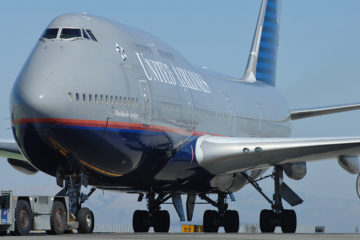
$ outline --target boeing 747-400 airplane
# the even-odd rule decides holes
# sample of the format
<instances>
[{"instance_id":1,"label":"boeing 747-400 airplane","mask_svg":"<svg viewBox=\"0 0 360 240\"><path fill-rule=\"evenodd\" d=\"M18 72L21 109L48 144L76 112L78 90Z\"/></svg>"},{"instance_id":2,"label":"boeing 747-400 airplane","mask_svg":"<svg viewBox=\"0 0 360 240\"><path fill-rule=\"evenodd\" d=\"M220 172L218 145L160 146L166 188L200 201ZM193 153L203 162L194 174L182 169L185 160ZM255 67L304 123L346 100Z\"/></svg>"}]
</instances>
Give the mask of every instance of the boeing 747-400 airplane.
<instances>
[{"instance_id":1,"label":"boeing 747-400 airplane","mask_svg":"<svg viewBox=\"0 0 360 240\"><path fill-rule=\"evenodd\" d=\"M285 100L275 88L277 51L279 43L280 0L263 0L245 73L242 78L229 78L192 65L178 52L152 35L142 31L98 17L85 14L68 14L57 17L47 27L24 66L13 87L10 103L12 127L15 142L0 141L0 155L7 158L9 163L18 170L30 174L42 171L52 176L63 189L58 195L69 195L71 204L71 215L81 222L79 232L91 233L94 225L94 216L90 210L82 207L82 203L92 194L81 194L81 186L91 185L96 188L139 194L139 202L146 198L148 210L136 210L133 216L133 228L135 232L148 232L151 226L155 232L168 232L170 224L169 212L160 209L162 204L171 199L181 221L191 221L197 197L216 207L218 211L206 210L203 216L203 227L205 232L216 232L223 226L226 232L239 232L239 216L237 211L229 210L225 199L235 200L232 194L248 184L253 185L269 203L271 209L260 211L260 227L262 232L274 232L275 227L280 226L283 232L292 233L296 231L296 211L283 209L282 199L294 206L302 203L302 199L283 182L283 172L291 179L301 180L306 174L306 162L337 157L340 166L350 173L355 174L359 173L360 138L290 138L290 121L320 115L360 109L360 104L344 105L289 111ZM268 168L273 168L274 194L272 200L263 193L257 182ZM55 212L60 226L66 215L59 209ZM30 219L16 230L20 234L26 232ZM183 207L181 198L187 194L186 208ZM212 199L209 194L217 194L217 200ZM62 233L61 229L52 229L57 233ZM24 211L24 217L32 216Z\"/></svg>"}]
</instances>

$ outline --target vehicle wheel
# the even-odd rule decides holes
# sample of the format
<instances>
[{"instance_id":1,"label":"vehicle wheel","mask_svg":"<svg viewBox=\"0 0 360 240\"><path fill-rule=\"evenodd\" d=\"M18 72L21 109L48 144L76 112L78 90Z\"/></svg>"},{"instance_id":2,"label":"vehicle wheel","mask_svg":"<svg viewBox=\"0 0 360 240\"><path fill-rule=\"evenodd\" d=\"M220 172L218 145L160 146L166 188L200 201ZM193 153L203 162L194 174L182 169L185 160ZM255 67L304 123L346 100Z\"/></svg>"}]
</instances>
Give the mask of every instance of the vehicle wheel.
<instances>
[{"instance_id":1,"label":"vehicle wheel","mask_svg":"<svg viewBox=\"0 0 360 240\"><path fill-rule=\"evenodd\" d=\"M136 210L133 215L133 229L135 233L138 232L148 232L149 230L149 215L148 211L140 210Z\"/></svg>"},{"instance_id":2,"label":"vehicle wheel","mask_svg":"<svg viewBox=\"0 0 360 240\"><path fill-rule=\"evenodd\" d=\"M219 225L218 223L219 215L216 211L212 210L206 210L203 217L203 228L204 232L218 232Z\"/></svg>"},{"instance_id":3,"label":"vehicle wheel","mask_svg":"<svg viewBox=\"0 0 360 240\"><path fill-rule=\"evenodd\" d=\"M168 211L162 210L164 211L159 211L155 213L152 220L153 220L153 225L155 233L156 232L169 232L170 224L170 216Z\"/></svg>"},{"instance_id":4,"label":"vehicle wheel","mask_svg":"<svg viewBox=\"0 0 360 240\"><path fill-rule=\"evenodd\" d=\"M7 232L8 231L0 231L0 236L6 236Z\"/></svg>"},{"instance_id":5,"label":"vehicle wheel","mask_svg":"<svg viewBox=\"0 0 360 240\"><path fill-rule=\"evenodd\" d=\"M30 206L28 202L24 200L18 200L16 205L15 214L15 231L11 232L12 235L20 236L24 236L28 234L32 226L33 222L33 215Z\"/></svg>"},{"instance_id":6,"label":"vehicle wheel","mask_svg":"<svg viewBox=\"0 0 360 240\"><path fill-rule=\"evenodd\" d=\"M79 223L79 225L78 232L84 234L92 233L94 228L94 216L92 211L87 208L81 208L78 212L77 216L77 220Z\"/></svg>"},{"instance_id":7,"label":"vehicle wheel","mask_svg":"<svg viewBox=\"0 0 360 240\"><path fill-rule=\"evenodd\" d=\"M273 222L274 220L274 212L271 210L265 210L265 209L261 211L260 216L260 228L261 232L266 233L273 233L275 230L275 226Z\"/></svg>"},{"instance_id":8,"label":"vehicle wheel","mask_svg":"<svg viewBox=\"0 0 360 240\"><path fill-rule=\"evenodd\" d=\"M224 228L226 233L235 233L239 231L239 216L237 211L231 210L229 210L225 212L224 217Z\"/></svg>"},{"instance_id":9,"label":"vehicle wheel","mask_svg":"<svg viewBox=\"0 0 360 240\"><path fill-rule=\"evenodd\" d=\"M282 214L281 212L280 220L281 228L283 233L295 233L297 225L297 223L296 214L294 210L283 210Z\"/></svg>"},{"instance_id":10,"label":"vehicle wheel","mask_svg":"<svg viewBox=\"0 0 360 240\"><path fill-rule=\"evenodd\" d=\"M63 203L59 201L54 201L52 209L50 216L50 222L51 230L46 232L49 234L52 235L59 235L63 234L66 228L66 211L65 207Z\"/></svg>"}]
</instances>

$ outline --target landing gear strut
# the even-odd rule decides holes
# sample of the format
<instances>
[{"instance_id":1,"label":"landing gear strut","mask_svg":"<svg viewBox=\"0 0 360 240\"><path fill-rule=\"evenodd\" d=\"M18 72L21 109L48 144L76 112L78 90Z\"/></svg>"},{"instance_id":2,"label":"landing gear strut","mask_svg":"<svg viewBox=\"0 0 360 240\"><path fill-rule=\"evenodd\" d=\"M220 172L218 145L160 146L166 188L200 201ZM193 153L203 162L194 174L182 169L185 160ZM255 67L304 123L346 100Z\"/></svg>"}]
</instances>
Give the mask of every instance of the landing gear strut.
<instances>
[{"instance_id":1,"label":"landing gear strut","mask_svg":"<svg viewBox=\"0 0 360 240\"><path fill-rule=\"evenodd\" d=\"M218 193L218 198L217 202L211 199L204 194L200 194L199 197L215 207L217 207L219 211L209 210L205 210L203 217L203 226L204 232L218 232L219 227L223 226L226 233L233 233L238 232L239 228L239 216L237 211L232 210L228 210L228 205L225 201L226 197L226 193Z\"/></svg>"},{"instance_id":2,"label":"landing gear strut","mask_svg":"<svg viewBox=\"0 0 360 240\"><path fill-rule=\"evenodd\" d=\"M141 210L135 210L133 217L133 226L134 232L148 232L150 227L153 227L155 232L168 232L170 227L170 217L169 212L165 210L161 210L160 205L167 201L172 195L160 194L156 197L154 193L150 193L146 195L148 202L147 206L149 211Z\"/></svg>"},{"instance_id":3,"label":"landing gear strut","mask_svg":"<svg viewBox=\"0 0 360 240\"><path fill-rule=\"evenodd\" d=\"M287 202L293 206L300 204L302 201L283 181L283 169L279 166L275 166L272 175L270 175L274 180L274 192L272 201L265 195L260 187L256 181L243 172L243 174L254 187L271 205L271 210L265 209L261 211L260 216L260 226L261 232L268 233L272 233L275 231L275 227L280 226L283 233L295 233L297 224L296 214L294 210L287 210L283 208L282 201L283 197Z\"/></svg>"},{"instance_id":4,"label":"landing gear strut","mask_svg":"<svg viewBox=\"0 0 360 240\"><path fill-rule=\"evenodd\" d=\"M94 215L92 211L87 208L82 208L82 204L89 198L96 189L92 188L88 194L81 193L81 185L87 186L87 179L85 175L81 174L75 174L71 175L67 175L64 177L65 183L65 187L56 195L61 196L69 196L70 212L70 218L75 218L79 223L79 227L77 232L87 234L93 232L94 226ZM57 175L57 179L58 185L62 185L63 181L62 180L62 176Z\"/></svg>"}]
</instances>

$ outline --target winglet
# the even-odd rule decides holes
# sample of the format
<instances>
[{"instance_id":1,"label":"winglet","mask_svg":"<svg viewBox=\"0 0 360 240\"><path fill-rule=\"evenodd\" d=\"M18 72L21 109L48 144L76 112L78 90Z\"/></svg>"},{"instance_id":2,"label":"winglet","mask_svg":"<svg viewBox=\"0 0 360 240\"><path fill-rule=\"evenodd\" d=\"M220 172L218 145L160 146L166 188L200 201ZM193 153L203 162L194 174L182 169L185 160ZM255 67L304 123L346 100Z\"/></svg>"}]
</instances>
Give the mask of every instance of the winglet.
<instances>
[{"instance_id":1,"label":"winglet","mask_svg":"<svg viewBox=\"0 0 360 240\"><path fill-rule=\"evenodd\" d=\"M263 0L262 3L259 15L256 29L247 65L243 79L250 82L261 81L273 86L275 86L276 62L278 43L278 36L280 16L280 4L281 0Z\"/></svg>"}]
</instances>

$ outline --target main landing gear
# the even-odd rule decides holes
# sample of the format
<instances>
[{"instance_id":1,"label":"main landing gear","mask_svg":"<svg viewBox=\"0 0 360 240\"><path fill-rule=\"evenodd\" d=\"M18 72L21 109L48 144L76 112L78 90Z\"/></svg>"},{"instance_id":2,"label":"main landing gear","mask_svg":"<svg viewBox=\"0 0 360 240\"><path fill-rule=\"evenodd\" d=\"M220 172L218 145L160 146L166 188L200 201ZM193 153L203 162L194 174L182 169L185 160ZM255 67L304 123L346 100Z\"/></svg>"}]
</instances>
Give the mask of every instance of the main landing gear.
<instances>
[{"instance_id":1,"label":"main landing gear","mask_svg":"<svg viewBox=\"0 0 360 240\"><path fill-rule=\"evenodd\" d=\"M133 226L134 232L148 232L151 226L152 228L153 226L154 232L169 232L170 224L170 217L169 212L165 210L161 210L160 205L170 199L172 195L160 194L156 197L154 193L150 193L146 195L148 202L147 206L149 211L143 210L135 210L133 217ZM144 195L140 195L138 200L141 201Z\"/></svg>"},{"instance_id":2,"label":"main landing gear","mask_svg":"<svg viewBox=\"0 0 360 240\"><path fill-rule=\"evenodd\" d=\"M275 166L272 175L268 176L274 178L274 187L273 202L265 195L260 187L255 180L250 177L244 173L243 174L254 187L271 205L271 210L265 209L261 211L260 216L260 226L261 232L266 233L272 233L275 231L275 227L280 226L283 233L295 233L297 224L296 214L294 210L288 210L284 209L282 203L282 199L286 200L291 206L295 206L302 203L303 201L300 197L287 186L283 181L283 169L279 166ZM261 180L265 178L261 178Z\"/></svg>"},{"instance_id":3,"label":"main landing gear","mask_svg":"<svg viewBox=\"0 0 360 240\"><path fill-rule=\"evenodd\" d=\"M226 193L218 193L218 198L217 202L211 199L204 194L199 194L199 197L215 207L217 207L219 211L211 210L205 210L203 217L203 228L204 232L218 232L220 226L224 227L226 233L234 233L239 231L239 226L240 224L238 212L233 210L228 210L228 205L225 201L226 197Z\"/></svg>"},{"instance_id":4,"label":"main landing gear","mask_svg":"<svg viewBox=\"0 0 360 240\"><path fill-rule=\"evenodd\" d=\"M81 174L65 175L57 175L57 182L59 186L63 187L63 180L65 180L65 187L56 195L61 196L69 196L70 219L76 220L79 223L78 232L84 234L92 233L94 229L94 225L95 221L93 212L90 209L82 207L82 205L92 194L96 189L92 188L88 194L81 193L81 186L87 186L87 179L85 175ZM54 208L53 211L57 215L54 215L54 224L52 224L52 230L47 233L54 234L58 235L63 233L67 233L64 228L60 231L56 226L61 225L58 221L66 221L65 214L60 211ZM60 218L60 216L64 216L64 219Z\"/></svg>"}]
</instances>

